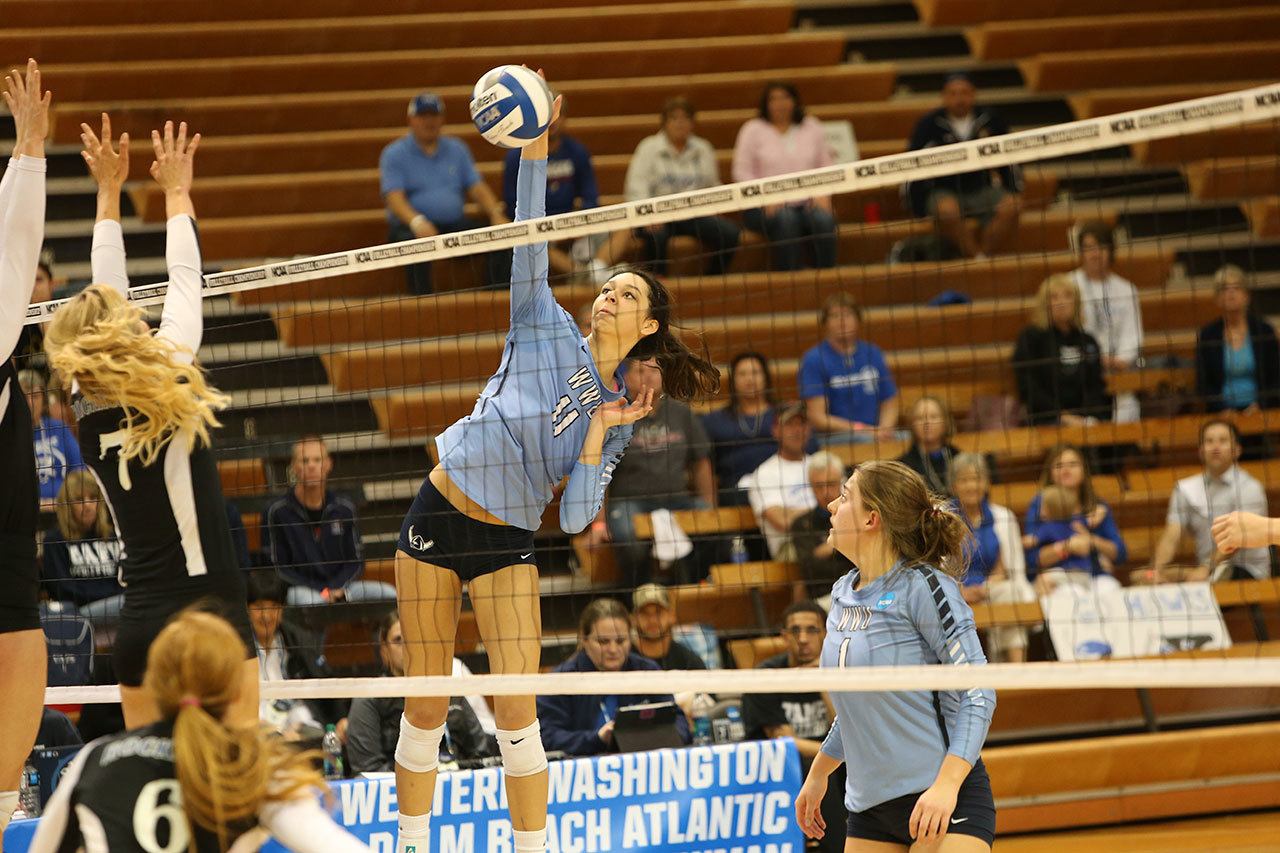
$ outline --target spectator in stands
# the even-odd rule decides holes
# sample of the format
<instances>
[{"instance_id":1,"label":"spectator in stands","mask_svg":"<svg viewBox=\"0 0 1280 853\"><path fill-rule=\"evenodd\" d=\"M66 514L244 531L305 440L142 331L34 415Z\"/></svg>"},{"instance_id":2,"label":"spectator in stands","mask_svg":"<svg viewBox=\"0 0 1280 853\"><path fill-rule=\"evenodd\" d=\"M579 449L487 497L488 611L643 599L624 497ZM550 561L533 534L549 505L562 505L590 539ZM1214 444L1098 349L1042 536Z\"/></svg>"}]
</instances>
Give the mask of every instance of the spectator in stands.
<instances>
[{"instance_id":1,"label":"spectator in stands","mask_svg":"<svg viewBox=\"0 0 1280 853\"><path fill-rule=\"evenodd\" d=\"M1081 264L1072 274L1082 301L1083 329L1094 338L1100 347L1102 366L1107 373L1127 371L1138 366L1143 340L1141 307L1137 292L1132 283L1116 274L1112 269L1115 253L1114 235L1111 228L1102 221L1090 221L1080 225L1076 236ZM1114 395L1114 421L1121 423L1138 421L1140 415L1137 397L1131 391Z\"/></svg>"},{"instance_id":2,"label":"spectator in stands","mask_svg":"<svg viewBox=\"0 0 1280 853\"><path fill-rule=\"evenodd\" d=\"M67 424L51 417L45 412L46 387L43 376L37 371L27 369L19 371L19 383L22 391L28 398L32 417L35 453L41 503L47 508L52 506L67 475L83 466L78 442Z\"/></svg>"},{"instance_id":3,"label":"spectator in stands","mask_svg":"<svg viewBox=\"0 0 1280 853\"><path fill-rule=\"evenodd\" d=\"M1237 265L1226 265L1217 271L1215 278L1216 301L1223 316L1200 329L1197 339L1197 392L1210 413L1230 409L1250 413L1280 405L1280 344L1273 326L1250 310L1250 289L1245 272Z\"/></svg>"},{"instance_id":4,"label":"spectator in stands","mask_svg":"<svg viewBox=\"0 0 1280 853\"><path fill-rule=\"evenodd\" d=\"M445 120L443 99L434 94L424 91L410 102L408 110L409 133L384 147L380 158L381 192L386 205L390 241L401 241L476 228L483 224L467 216L463 208L468 198L479 206L492 225L508 222L504 206L478 174L469 148L462 140L442 135ZM410 291L414 296L433 293L430 263L406 266ZM510 254L492 253L486 257L488 285L506 285L510 276Z\"/></svg>"},{"instance_id":5,"label":"spectator in stands","mask_svg":"<svg viewBox=\"0 0 1280 853\"><path fill-rule=\"evenodd\" d=\"M654 404L651 413L634 424L634 432L626 453L616 467L608 491L605 512L608 534L614 544L615 557L627 586L636 587L648 580L651 543L636 539L633 518L636 513L713 507L715 503L715 484L710 461L710 446L701 422L687 404L662 395L663 377L656 361L652 358L630 361L626 377L626 387L637 395L648 388L654 391Z\"/></svg>"},{"instance_id":6,"label":"spectator in stands","mask_svg":"<svg viewBox=\"0 0 1280 853\"><path fill-rule=\"evenodd\" d=\"M360 697L352 700L346 730L346 751L349 771L353 773L392 772L395 767L395 753L399 738L404 702L402 697ZM497 755L497 739L485 732L471 704L462 698L452 697L446 719L446 737L440 742L440 759L442 763ZM405 675L405 650L398 612L392 612L380 623L378 631L379 650L385 676L398 677Z\"/></svg>"},{"instance_id":7,"label":"spectator in stands","mask_svg":"<svg viewBox=\"0 0 1280 853\"><path fill-rule=\"evenodd\" d=\"M960 452L949 442L956 432L954 419L944 401L936 396L923 396L914 405L911 412L911 426L912 444L897 460L921 475L930 491L936 494L948 494L951 477L950 472L952 460Z\"/></svg>"},{"instance_id":8,"label":"spectator in stands","mask_svg":"<svg viewBox=\"0 0 1280 853\"><path fill-rule=\"evenodd\" d=\"M848 475L845 463L833 453L824 450L811 455L806 462L806 471L809 485L817 504L807 513L794 520L791 526L791 548L795 561L799 564L803 580L794 588L793 597L796 602L810 598L821 599L829 596L832 584L852 567L847 558L835 551L829 540L831 516L829 505L839 497L841 487Z\"/></svg>"},{"instance_id":9,"label":"spectator in stands","mask_svg":"<svg viewBox=\"0 0 1280 853\"><path fill-rule=\"evenodd\" d=\"M12 355L17 364L29 369L43 371L47 370L47 358L43 347L45 323L22 325L16 347ZM30 304L34 304L50 301L53 297L55 283L52 266L53 254L51 250L45 248L41 253L37 262L37 269ZM57 413L50 411L51 416L68 423L71 421Z\"/></svg>"},{"instance_id":10,"label":"spectator in stands","mask_svg":"<svg viewBox=\"0 0 1280 853\"><path fill-rule=\"evenodd\" d=\"M810 513L817 503L808 481L805 449L811 436L805 404L797 402L781 408L776 416L774 430L779 450L741 482L746 485L750 503L758 525L765 535L770 556L776 559L784 559L791 526L799 518Z\"/></svg>"},{"instance_id":11,"label":"spectator in stands","mask_svg":"<svg viewBox=\"0 0 1280 853\"><path fill-rule=\"evenodd\" d=\"M1271 576L1270 549L1266 547L1239 549L1227 556L1215 548L1212 527L1215 517L1237 511L1266 515L1268 511L1266 490L1260 482L1237 465L1241 453L1240 435L1235 423L1215 418L1205 422L1200 428L1199 455L1204 471L1179 480L1170 496L1165 527L1156 547L1151 574L1146 580L1220 580L1265 579ZM1184 533L1190 533L1195 540L1197 565L1193 568L1180 570L1171 567Z\"/></svg>"},{"instance_id":12,"label":"spectator in stands","mask_svg":"<svg viewBox=\"0 0 1280 853\"><path fill-rule=\"evenodd\" d=\"M665 102L661 115L661 130L639 142L628 166L625 181L625 192L628 202L713 187L721 183L717 154L709 141L694 135L695 111L690 101L683 97L674 97ZM634 233L657 272L665 273L670 238L674 236L694 237L701 244L704 255L703 274L708 275L723 275L729 268L740 241L740 229L733 221L721 216L711 215L636 229Z\"/></svg>"},{"instance_id":13,"label":"spectator in stands","mask_svg":"<svg viewBox=\"0 0 1280 853\"><path fill-rule=\"evenodd\" d=\"M650 583L637 588L633 595L633 609L635 632L635 653L655 662L661 670L703 670L707 668L701 657L685 645L673 638L672 631L676 623L675 611L667 587Z\"/></svg>"},{"instance_id":14,"label":"spectator in stands","mask_svg":"<svg viewBox=\"0 0 1280 853\"><path fill-rule=\"evenodd\" d=\"M1070 275L1058 274L1049 277L1040 286L1032 315L1032 322L1019 335L1013 355L1013 364L1020 399L1027 411L1028 419L1034 424L1080 425L1093 420L1110 420L1112 407L1102 370L1102 352L1097 342L1082 326L1080 292Z\"/></svg>"},{"instance_id":15,"label":"spectator in stands","mask_svg":"<svg viewBox=\"0 0 1280 853\"><path fill-rule=\"evenodd\" d=\"M773 428L774 408L777 402L770 365L765 356L752 350L734 355L729 366L729 405L704 415L702 422L712 446L720 506L738 506L747 504L746 492L737 484L778 450Z\"/></svg>"},{"instance_id":16,"label":"spectator in stands","mask_svg":"<svg viewBox=\"0 0 1280 853\"><path fill-rule=\"evenodd\" d=\"M395 600L395 589L388 584L377 581L357 580L364 568L361 540L354 503L327 487L333 467L333 460L320 436L310 435L294 443L289 471L292 487L269 506L264 516L263 533L264 551L283 579L289 583L288 602L290 606L307 606L346 600L356 601Z\"/></svg>"},{"instance_id":17,"label":"spectator in stands","mask_svg":"<svg viewBox=\"0 0 1280 853\"><path fill-rule=\"evenodd\" d=\"M1021 603L1035 601L1035 595L1026 577L1026 565L1019 526L1015 516L1008 508L990 501L991 476L986 457L976 453L960 453L953 458L950 466L951 482L950 490L956 496L951 507L968 525L973 535L972 547L967 551L968 567L962 582L962 594L971 606L986 601L996 603ZM988 631L989 658L1011 662L1022 662L1026 660L1027 632L1025 628L999 627Z\"/></svg>"},{"instance_id":18,"label":"spectator in stands","mask_svg":"<svg viewBox=\"0 0 1280 853\"><path fill-rule=\"evenodd\" d=\"M261 681L268 682L307 677L303 646L292 633L286 640L282 619L286 595L285 586L273 570L261 569L250 572L246 577L246 596L250 619L253 628ZM291 740L317 737L324 732L319 719L307 701L291 699L261 699L259 717L262 722Z\"/></svg>"},{"instance_id":19,"label":"spectator in stands","mask_svg":"<svg viewBox=\"0 0 1280 853\"><path fill-rule=\"evenodd\" d=\"M113 626L118 622L124 591L117 578L122 547L97 483L89 471L81 469L69 474L59 490L55 506L56 524L45 533L42 546L42 581L50 599L73 602L83 616L89 619L98 631Z\"/></svg>"},{"instance_id":20,"label":"spectator in stands","mask_svg":"<svg viewBox=\"0 0 1280 853\"><path fill-rule=\"evenodd\" d=\"M671 694L650 696L586 695L551 695L538 697L537 706L543 742L548 751L561 751L570 755L595 755L614 749L614 722L620 707L651 702L675 702ZM591 672L658 671L658 663L631 651L631 622L626 607L615 600L602 598L592 601L584 610L579 623L579 651L554 668L554 672ZM689 742L689 729L684 716L677 714L676 724L685 742Z\"/></svg>"},{"instance_id":21,"label":"spectator in stands","mask_svg":"<svg viewBox=\"0 0 1280 853\"><path fill-rule=\"evenodd\" d=\"M1023 184L1020 168L1012 165L906 183L904 189L914 216L933 216L942 237L950 241L967 257L994 254L1006 245L1018 222ZM942 106L922 117L914 128L908 144L909 150L917 150L1008 133L1008 127L1002 118L989 108L976 106L977 90L969 76L961 72L948 75L942 90ZM980 236L976 238L966 222L971 218L977 219L981 227Z\"/></svg>"},{"instance_id":22,"label":"spectator in stands","mask_svg":"<svg viewBox=\"0 0 1280 853\"><path fill-rule=\"evenodd\" d=\"M590 152L582 143L565 132L567 99L563 99L557 119L549 126L548 139L546 215L555 215L598 207L600 203L597 180ZM548 243L548 261L551 274L564 276L577 271L589 271L597 284L602 284L607 277L608 265L604 260L608 244L602 244L600 250L582 264L575 263L572 250L573 240ZM508 218L515 215L520 149L512 149L506 152L504 163L504 199Z\"/></svg>"},{"instance_id":23,"label":"spectator in stands","mask_svg":"<svg viewBox=\"0 0 1280 853\"><path fill-rule=\"evenodd\" d=\"M800 396L807 404L808 416L820 443L886 440L894 438L899 414L898 390L882 351L875 344L859 339L863 318L862 309L850 293L837 292L827 298L819 316L827 337L803 355L799 371Z\"/></svg>"},{"instance_id":24,"label":"spectator in stands","mask_svg":"<svg viewBox=\"0 0 1280 853\"><path fill-rule=\"evenodd\" d=\"M1076 446L1065 444L1050 449L1040 480L1041 490L1053 484L1073 491L1084 519L1086 531L1072 536L1067 542L1065 551L1057 545L1038 546L1042 518L1040 494L1033 498L1026 512L1023 538L1028 576L1033 576L1039 589L1043 592L1066 579L1081 583L1089 581L1090 576L1079 573L1067 573L1059 568L1068 557L1087 557L1095 552L1118 568L1127 560L1127 549L1112 512L1106 502L1096 496L1084 454ZM1103 579L1114 585L1114 579L1103 575L1092 575L1092 582L1096 584Z\"/></svg>"},{"instance_id":25,"label":"spectator in stands","mask_svg":"<svg viewBox=\"0 0 1280 853\"><path fill-rule=\"evenodd\" d=\"M743 694L742 715L747 740L793 738L801 757L802 772L806 774L830 729L834 715L827 696L820 692L803 693ZM813 601L804 600L793 604L784 611L781 635L787 650L760 663L760 669L817 668L826 632L826 611ZM834 853L844 850L844 834L834 830L848 818L843 805L844 781L841 776L830 788L821 808L830 828L818 849Z\"/></svg>"},{"instance_id":26,"label":"spectator in stands","mask_svg":"<svg viewBox=\"0 0 1280 853\"><path fill-rule=\"evenodd\" d=\"M75 417L68 399L66 390L56 378L52 376L51 387L46 390L45 398L46 412L53 420L63 422L78 440L78 427Z\"/></svg>"},{"instance_id":27,"label":"spectator in stands","mask_svg":"<svg viewBox=\"0 0 1280 853\"><path fill-rule=\"evenodd\" d=\"M775 81L766 84L760 99L758 116L747 121L737 135L732 164L733 181L747 181L832 165L834 160L821 123L805 113L798 90L792 83ZM748 228L762 234L769 243L773 266L780 271L800 269L802 240L811 247L814 268L827 268L836 266L837 250L836 222L830 196L820 195L807 200L768 205L743 211L743 220Z\"/></svg>"}]
</instances>

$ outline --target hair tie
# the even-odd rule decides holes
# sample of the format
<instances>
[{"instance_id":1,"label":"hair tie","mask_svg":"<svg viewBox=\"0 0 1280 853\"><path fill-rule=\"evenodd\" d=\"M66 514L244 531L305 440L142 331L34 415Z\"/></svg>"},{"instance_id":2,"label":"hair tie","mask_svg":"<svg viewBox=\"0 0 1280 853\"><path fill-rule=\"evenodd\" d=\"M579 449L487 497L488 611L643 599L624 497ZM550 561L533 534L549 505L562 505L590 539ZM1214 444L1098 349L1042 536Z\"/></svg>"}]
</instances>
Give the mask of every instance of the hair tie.
<instances>
[{"instance_id":1,"label":"hair tie","mask_svg":"<svg viewBox=\"0 0 1280 853\"><path fill-rule=\"evenodd\" d=\"M200 699L193 695L189 694L183 696L178 703L180 707L193 707L197 708L201 707Z\"/></svg>"}]
</instances>

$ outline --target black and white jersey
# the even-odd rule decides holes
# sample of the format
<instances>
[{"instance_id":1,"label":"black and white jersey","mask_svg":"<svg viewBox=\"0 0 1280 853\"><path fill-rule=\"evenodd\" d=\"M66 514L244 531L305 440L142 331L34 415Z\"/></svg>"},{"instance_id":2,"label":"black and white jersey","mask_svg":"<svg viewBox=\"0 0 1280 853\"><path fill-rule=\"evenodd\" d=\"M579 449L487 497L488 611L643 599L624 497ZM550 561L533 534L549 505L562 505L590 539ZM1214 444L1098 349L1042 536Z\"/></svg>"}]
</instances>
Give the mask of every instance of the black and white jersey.
<instances>
[{"instance_id":1,"label":"black and white jersey","mask_svg":"<svg viewBox=\"0 0 1280 853\"><path fill-rule=\"evenodd\" d=\"M10 160L0 183L0 355L4 360L0 367L0 553L0 570L28 570L34 568L39 499L30 408L17 379L17 370L12 357L23 335L24 323L33 290L44 226L45 200L45 159L26 157Z\"/></svg>"},{"instance_id":2,"label":"black and white jersey","mask_svg":"<svg viewBox=\"0 0 1280 853\"><path fill-rule=\"evenodd\" d=\"M57 784L31 846L30 853L185 853L192 848L199 853L223 853L216 833L189 822L183 810L181 785L177 782L173 751L172 722L166 721L128 732L96 740L80 751ZM270 835L299 853L338 851L344 853L368 849L335 824L313 796L265 806L256 818L226 827L230 853L255 852Z\"/></svg>"},{"instance_id":3,"label":"black and white jersey","mask_svg":"<svg viewBox=\"0 0 1280 853\"><path fill-rule=\"evenodd\" d=\"M168 599L190 589L208 586L192 579L214 580L218 575L237 574L239 567L227 518L217 466L212 450L187 429L178 431L148 466L135 459L123 463L119 455L126 438L124 409L114 405L101 405L73 390L72 406L78 418L81 454L103 490L125 550L120 576L134 602L141 596ZM169 219L166 252L170 278L158 336L175 345L174 359L191 363L202 336L200 256L194 221L185 215ZM127 292L122 236L118 221L103 220L94 227L93 256L94 280Z\"/></svg>"}]
</instances>

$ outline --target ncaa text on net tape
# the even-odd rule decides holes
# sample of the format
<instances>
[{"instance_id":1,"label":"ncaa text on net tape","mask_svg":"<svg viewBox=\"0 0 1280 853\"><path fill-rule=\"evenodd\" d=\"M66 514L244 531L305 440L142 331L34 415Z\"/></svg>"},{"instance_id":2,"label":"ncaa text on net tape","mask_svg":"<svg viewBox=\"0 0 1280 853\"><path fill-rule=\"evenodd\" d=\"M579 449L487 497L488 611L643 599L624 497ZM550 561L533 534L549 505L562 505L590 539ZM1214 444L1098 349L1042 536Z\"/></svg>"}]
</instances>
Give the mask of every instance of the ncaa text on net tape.
<instances>
[{"instance_id":1,"label":"ncaa text on net tape","mask_svg":"<svg viewBox=\"0 0 1280 853\"><path fill-rule=\"evenodd\" d=\"M560 673L411 677L336 678L262 682L260 687L262 699L288 698L377 697L483 695L646 695L656 693L710 692L715 693L763 692L964 690L977 687L1003 690L1112 688L1217 688L1280 685L1280 658L1245 658L1237 659L1102 661L1063 663L996 664L981 666L920 666L813 669ZM46 690L46 703L54 704L119 702L117 686L53 687Z\"/></svg>"},{"instance_id":2,"label":"ncaa text on net tape","mask_svg":"<svg viewBox=\"0 0 1280 853\"><path fill-rule=\"evenodd\" d=\"M686 219L692 214L702 216L809 198L814 195L860 191L981 168L991 168L1107 148L1148 140L1280 118L1280 88L1277 84L1008 134L783 175L440 236L278 262L205 276L203 296L209 297L453 257L543 241L553 234L556 240ZM137 305L161 304L167 283L132 288L128 298ZM25 324L44 323L66 299L30 305Z\"/></svg>"}]
</instances>

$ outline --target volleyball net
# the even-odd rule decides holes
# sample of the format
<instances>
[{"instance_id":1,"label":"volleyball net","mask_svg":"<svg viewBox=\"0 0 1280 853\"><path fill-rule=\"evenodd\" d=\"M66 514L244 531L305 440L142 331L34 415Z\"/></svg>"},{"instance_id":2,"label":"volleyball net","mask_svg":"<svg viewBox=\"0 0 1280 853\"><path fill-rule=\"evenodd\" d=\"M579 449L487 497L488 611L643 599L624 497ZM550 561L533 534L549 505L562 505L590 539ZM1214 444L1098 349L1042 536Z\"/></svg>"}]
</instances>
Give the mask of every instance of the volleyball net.
<instances>
[{"instance_id":1,"label":"volleyball net","mask_svg":"<svg viewBox=\"0 0 1280 853\"><path fill-rule=\"evenodd\" d=\"M1271 312L1280 275L1280 88L1269 86L788 174L425 238L302 257L284 256L309 221L223 219L205 212L227 203L217 179L194 187L206 259L204 342L198 355L213 384L233 397L215 439L229 515L259 610L277 603L274 642L314 663L306 680L263 683L263 697L558 693L742 692L793 690L1013 689L1276 685L1280 586L1266 548L1241 558L1202 547L1210 516L1280 496L1280 463L1273 454L1280 357L1264 327L1206 349L1203 330L1250 298L1257 323ZM684 405L667 397L636 433L607 490L603 512L575 536L563 532L558 499L542 514L537 536L544 670L580 648L580 619L592 600L610 597L625 607L616 629L635 651L666 654L672 635L711 672L385 679L385 621L396 605L395 552L403 518L438 455L434 438L470 411L499 365L510 321L508 289L485 287L516 247L547 241L563 256L549 278L556 301L587 327L599 269L623 262L658 271L670 290L679 332L723 371L721 393ZM977 529L966 590L989 656L999 667L885 668L883 672L739 671L792 649L783 612L796 601L825 600L848 564L826 546L820 511L851 465L908 454L915 455L933 492L956 495ZM48 497L44 565L53 621L87 619L98 651L97 686L50 687L50 702L115 701L109 666L114 616L97 596L113 575L120 551L70 510L95 502L93 484L80 478ZM962 237L925 214L930 188L964 173L995 173L1006 191L967 197ZM1225 416L1246 479L1205 476L1203 424ZM480 674L487 670L483 629L465 599L454 652ZM1090 251L1108 256L1100 274L1132 281L1135 297L1072 279ZM153 262L137 268L131 301L157 307L167 289ZM69 673L86 640L66 624L50 640ZM434 296L408 296L407 268L431 263ZM736 235L734 248L677 224L713 220ZM248 266L224 262L266 242L282 256ZM350 244L384 226L371 210L359 212ZM126 236L133 260L143 254L162 224ZM160 224L145 187L129 191L143 220ZM1055 334L1062 280L1080 294ZM531 329L531 339L552 339L569 321L555 316ZM61 302L32 305L27 324L47 323ZM1019 523L993 539L993 504ZM814 197L830 197L830 229L812 215ZM628 387L657 382L640 363L628 370ZM527 506L487 507L506 521L530 515ZM515 413L517 432L556 413ZM66 461L46 456L41 481L57 478ZM790 212L803 222L798 236L777 221ZM665 242L665 265L651 257L655 240ZM534 371L507 381L539 382ZM1123 324L1137 319L1140 342ZM885 358L866 360L870 342Z\"/></svg>"}]
</instances>

